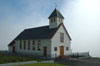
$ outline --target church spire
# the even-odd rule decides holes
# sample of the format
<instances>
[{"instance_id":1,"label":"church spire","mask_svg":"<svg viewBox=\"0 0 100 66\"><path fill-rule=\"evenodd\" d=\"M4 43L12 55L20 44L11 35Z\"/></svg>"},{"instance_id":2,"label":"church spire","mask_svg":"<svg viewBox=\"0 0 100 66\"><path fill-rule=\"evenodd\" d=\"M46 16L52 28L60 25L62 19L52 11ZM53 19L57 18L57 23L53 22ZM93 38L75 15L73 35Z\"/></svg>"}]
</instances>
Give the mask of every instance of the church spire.
<instances>
[{"instance_id":1,"label":"church spire","mask_svg":"<svg viewBox=\"0 0 100 66\"><path fill-rule=\"evenodd\" d=\"M48 16L49 19L53 17L58 17L64 19L64 18L60 12L59 12L57 8L55 8L55 9L49 17Z\"/></svg>"},{"instance_id":2,"label":"church spire","mask_svg":"<svg viewBox=\"0 0 100 66\"><path fill-rule=\"evenodd\" d=\"M63 22L64 17L62 15L58 10L56 7L54 10L48 18L49 20L49 27L50 29L55 28L57 28L61 22L62 24Z\"/></svg>"}]
</instances>

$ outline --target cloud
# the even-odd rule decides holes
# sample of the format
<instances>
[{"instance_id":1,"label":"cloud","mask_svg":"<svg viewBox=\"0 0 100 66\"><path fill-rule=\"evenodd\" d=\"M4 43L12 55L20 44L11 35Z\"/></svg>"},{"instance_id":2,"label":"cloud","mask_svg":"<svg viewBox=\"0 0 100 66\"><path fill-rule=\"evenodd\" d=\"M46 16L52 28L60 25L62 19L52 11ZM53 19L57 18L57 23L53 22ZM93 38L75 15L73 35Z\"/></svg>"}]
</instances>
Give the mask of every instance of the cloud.
<instances>
[{"instance_id":1,"label":"cloud","mask_svg":"<svg viewBox=\"0 0 100 66\"><path fill-rule=\"evenodd\" d=\"M66 26L68 31L72 38L72 48L73 52L82 52L89 51L92 56L99 56L100 58L99 48L100 40L99 42L100 36L99 38L100 34L100 28L99 30L100 22L100 18L99 20L100 14L100 9L99 5L100 6L98 2L100 2L99 0L73 0L69 1L65 1L63 7L62 12L64 15L66 19L65 20L65 26Z\"/></svg>"}]
</instances>

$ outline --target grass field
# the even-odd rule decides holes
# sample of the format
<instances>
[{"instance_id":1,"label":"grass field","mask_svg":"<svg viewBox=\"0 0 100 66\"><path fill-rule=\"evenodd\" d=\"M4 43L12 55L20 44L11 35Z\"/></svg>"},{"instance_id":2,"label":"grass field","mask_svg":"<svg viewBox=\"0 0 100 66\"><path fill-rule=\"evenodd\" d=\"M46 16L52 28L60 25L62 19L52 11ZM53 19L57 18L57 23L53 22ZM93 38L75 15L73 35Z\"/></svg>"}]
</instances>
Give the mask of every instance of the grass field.
<instances>
[{"instance_id":1,"label":"grass field","mask_svg":"<svg viewBox=\"0 0 100 66\"><path fill-rule=\"evenodd\" d=\"M64 65L53 63L37 63L36 64L32 64L20 65L17 66L70 66L68 65Z\"/></svg>"},{"instance_id":2,"label":"grass field","mask_svg":"<svg viewBox=\"0 0 100 66\"><path fill-rule=\"evenodd\" d=\"M13 56L1 55L0 53L0 64L6 63L19 62L28 61L32 61L37 60L38 61L42 61L44 59L38 59L26 57L19 57Z\"/></svg>"}]
</instances>

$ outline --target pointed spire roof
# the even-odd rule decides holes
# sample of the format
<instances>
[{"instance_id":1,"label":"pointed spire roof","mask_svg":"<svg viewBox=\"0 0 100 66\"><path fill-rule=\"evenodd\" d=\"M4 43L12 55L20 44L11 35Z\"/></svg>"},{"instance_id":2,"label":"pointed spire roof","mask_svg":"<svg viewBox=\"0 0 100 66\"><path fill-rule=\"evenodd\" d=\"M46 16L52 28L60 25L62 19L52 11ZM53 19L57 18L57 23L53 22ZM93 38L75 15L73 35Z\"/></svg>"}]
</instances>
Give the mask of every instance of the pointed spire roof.
<instances>
[{"instance_id":1,"label":"pointed spire roof","mask_svg":"<svg viewBox=\"0 0 100 66\"><path fill-rule=\"evenodd\" d=\"M60 12L55 8L55 9L52 13L48 18L55 17L59 17L63 19L64 19L64 18Z\"/></svg>"}]
</instances>

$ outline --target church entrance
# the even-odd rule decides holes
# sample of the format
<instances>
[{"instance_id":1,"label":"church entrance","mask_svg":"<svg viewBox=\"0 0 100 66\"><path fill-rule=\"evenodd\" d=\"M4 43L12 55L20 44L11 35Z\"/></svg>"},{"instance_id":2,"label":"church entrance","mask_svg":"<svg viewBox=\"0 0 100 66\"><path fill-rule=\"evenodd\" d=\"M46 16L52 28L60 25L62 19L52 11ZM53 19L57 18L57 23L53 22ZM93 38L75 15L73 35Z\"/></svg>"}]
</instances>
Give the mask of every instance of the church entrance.
<instances>
[{"instance_id":1,"label":"church entrance","mask_svg":"<svg viewBox=\"0 0 100 66\"><path fill-rule=\"evenodd\" d=\"M63 56L64 54L64 46L60 46L60 56Z\"/></svg>"},{"instance_id":2,"label":"church entrance","mask_svg":"<svg viewBox=\"0 0 100 66\"><path fill-rule=\"evenodd\" d=\"M15 46L12 47L12 52L15 53L16 53Z\"/></svg>"},{"instance_id":3,"label":"church entrance","mask_svg":"<svg viewBox=\"0 0 100 66\"><path fill-rule=\"evenodd\" d=\"M47 47L44 47L44 55L46 58L47 54Z\"/></svg>"}]
</instances>

